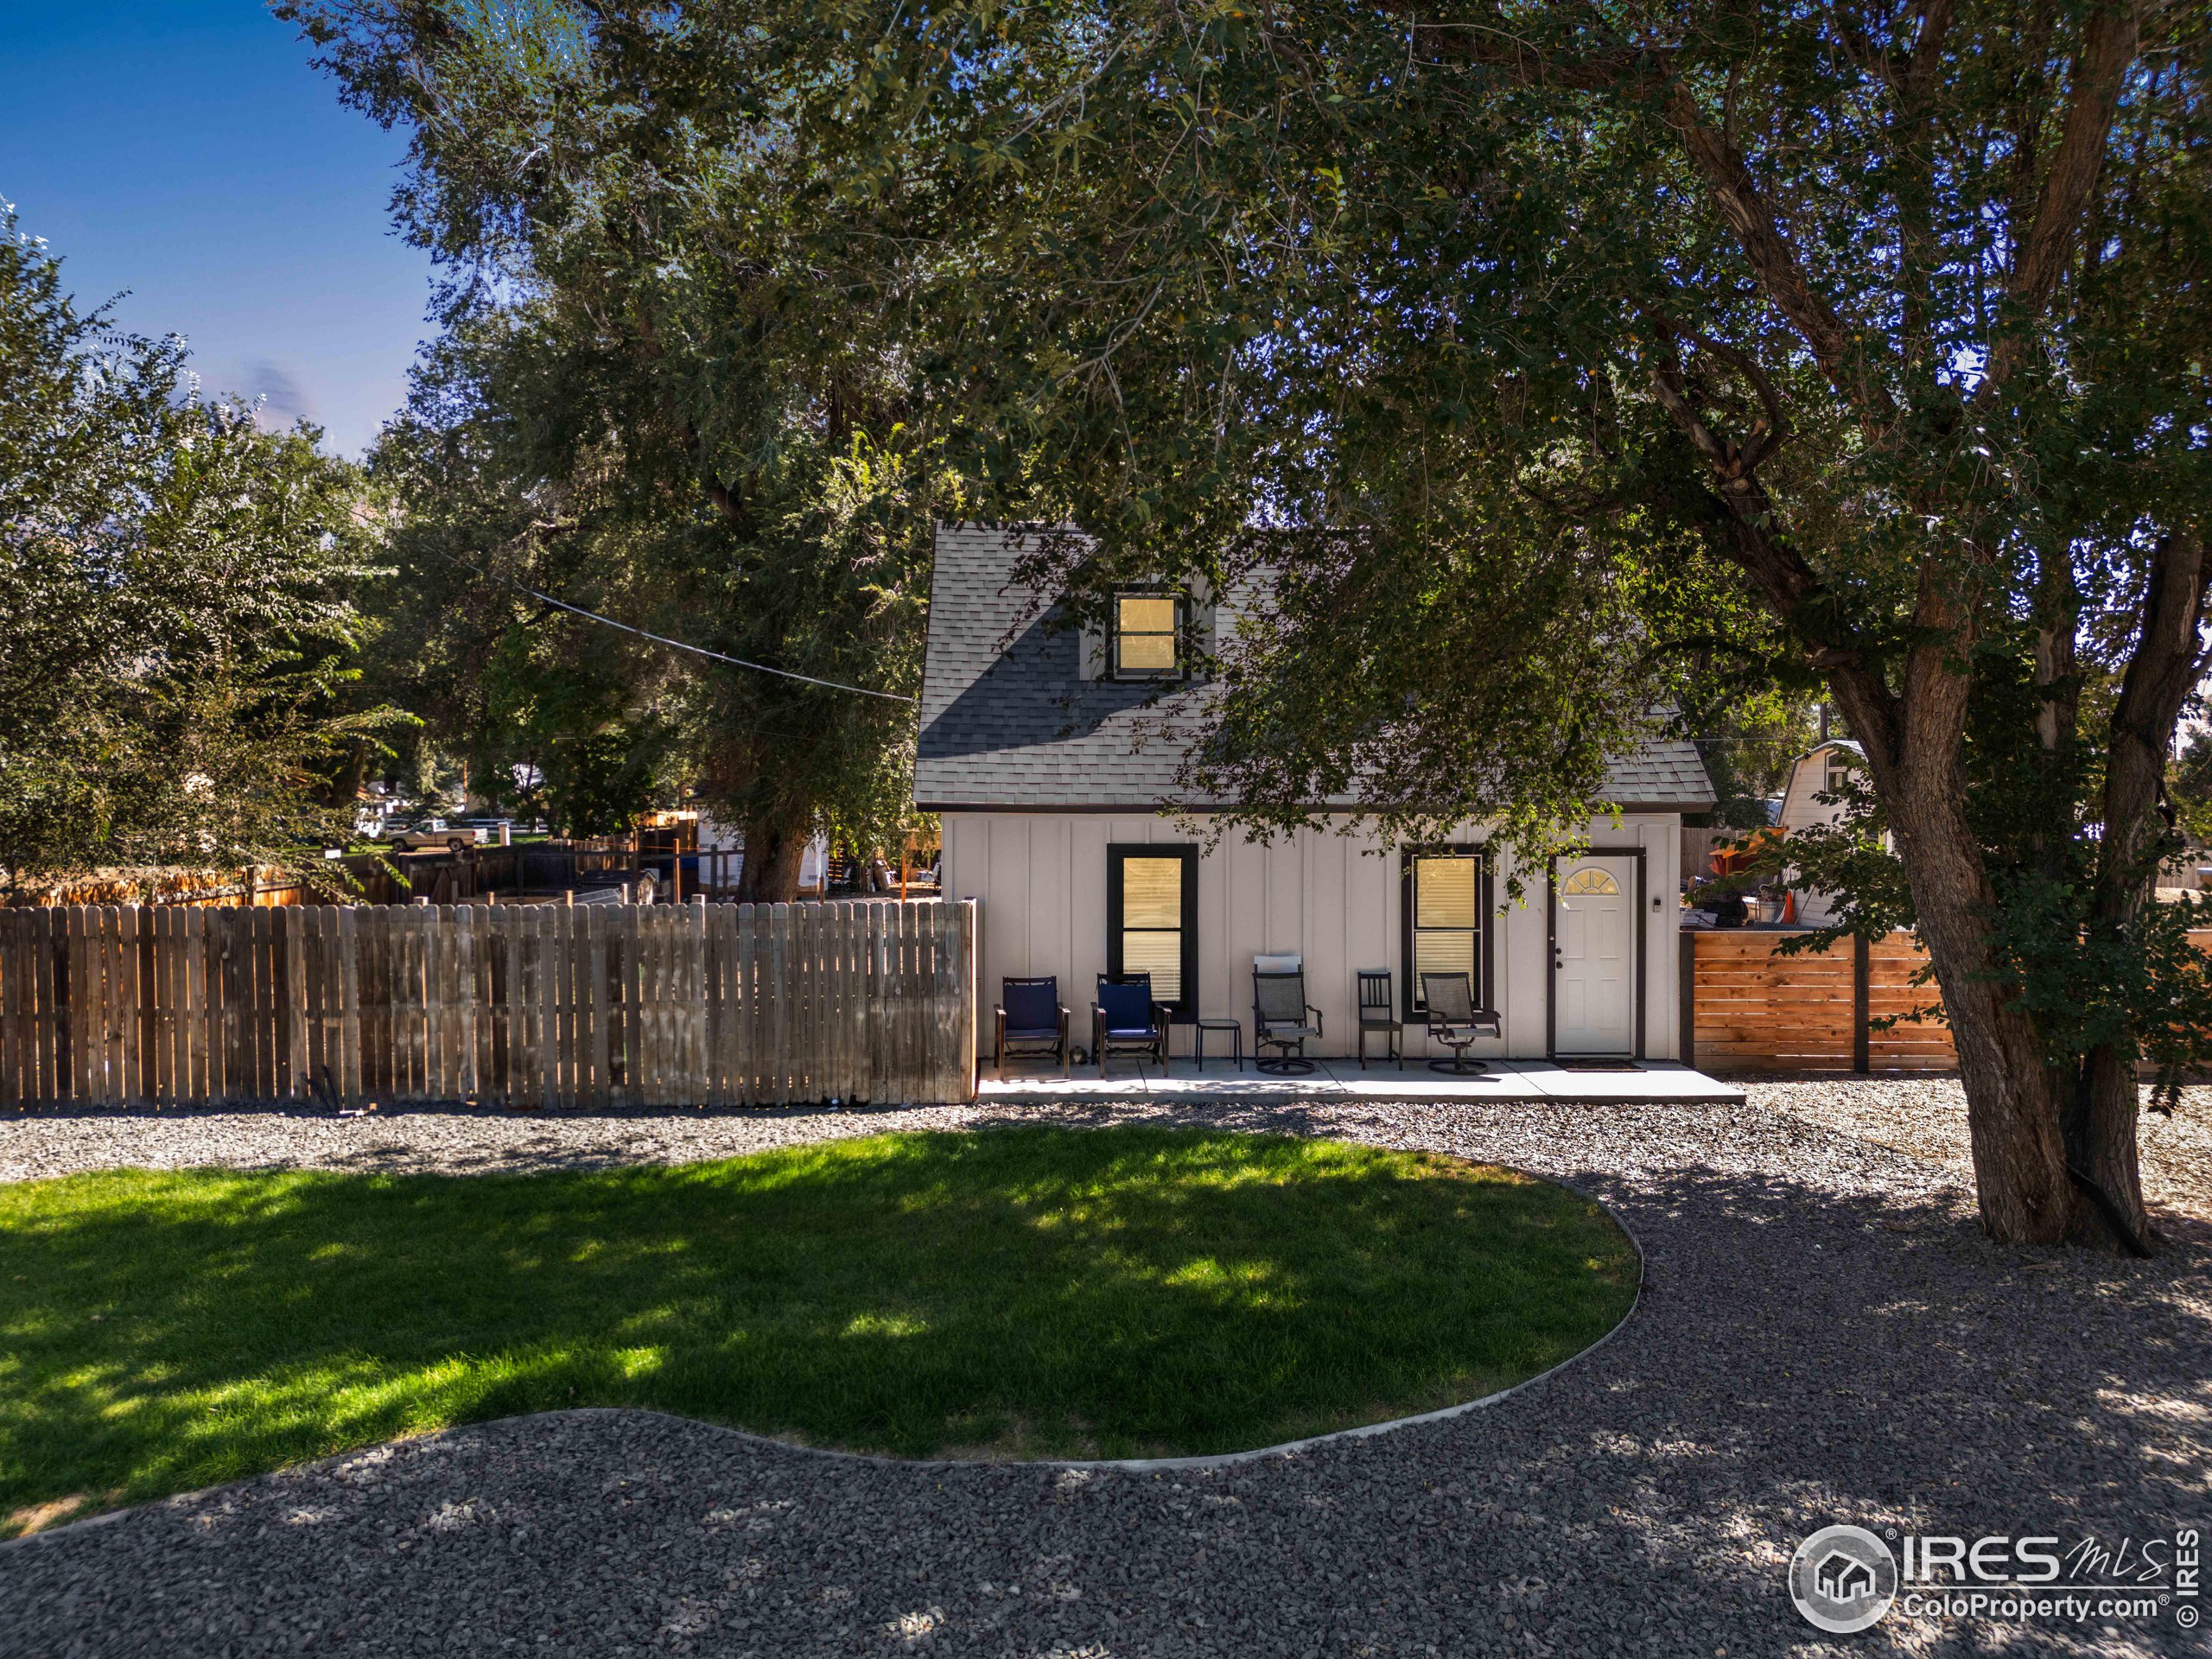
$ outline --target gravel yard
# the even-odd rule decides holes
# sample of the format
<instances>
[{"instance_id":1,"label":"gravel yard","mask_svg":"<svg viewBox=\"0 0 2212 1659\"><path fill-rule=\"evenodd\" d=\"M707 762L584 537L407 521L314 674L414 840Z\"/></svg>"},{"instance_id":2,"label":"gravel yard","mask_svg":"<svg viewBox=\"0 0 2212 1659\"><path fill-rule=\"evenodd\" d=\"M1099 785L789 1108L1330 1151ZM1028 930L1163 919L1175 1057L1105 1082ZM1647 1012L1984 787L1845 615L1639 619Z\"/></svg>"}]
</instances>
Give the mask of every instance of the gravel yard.
<instances>
[{"instance_id":1,"label":"gravel yard","mask_svg":"<svg viewBox=\"0 0 2212 1659\"><path fill-rule=\"evenodd\" d=\"M1745 1081L1751 1103L1942 1166L1969 1180L1971 1167L1964 1093L1955 1077ZM2179 1105L2170 1114L2144 1110L2139 1136L2146 1200L2152 1209L2212 1221L2212 1085L2183 1088Z\"/></svg>"},{"instance_id":2,"label":"gravel yard","mask_svg":"<svg viewBox=\"0 0 2212 1659\"><path fill-rule=\"evenodd\" d=\"M2202 1522L2212 1480L2212 1245L2200 1225L2152 1264L1992 1248L1956 1176L1955 1084L1759 1084L1748 1107L1598 1108L1545 1104L1011 1112L1077 1122L1141 1115L1361 1138L1511 1164L1569 1181L1612 1205L1647 1252L1644 1300L1610 1343L1497 1408L1274 1460L1176 1474L868 1462L810 1454L647 1413L572 1413L481 1425L331 1461L0 1547L0 1654L566 1653L1089 1655L2055 1653L2124 1655L2200 1651L2170 1622L1992 1627L1888 1619L1864 1637L1822 1639L1789 1606L1783 1567L1799 1537L1836 1519L1918 1531L2137 1537ZM41 1118L0 1123L0 1174L15 1179L98 1164L204 1162L463 1169L725 1155L806 1137L985 1122L985 1113L934 1110L582 1117L404 1113L358 1119L211 1115Z\"/></svg>"},{"instance_id":3,"label":"gravel yard","mask_svg":"<svg viewBox=\"0 0 2212 1659\"><path fill-rule=\"evenodd\" d=\"M926 1107L868 1111L650 1112L612 1115L399 1108L344 1116L324 1109L238 1112L194 1109L16 1115L0 1118L0 1181L33 1179L103 1167L214 1166L470 1173L653 1162L677 1163L742 1155L797 1141L914 1129L964 1127L980 1119L971 1108ZM1743 1079L1751 1105L1935 1164L1964 1181L1971 1175L1963 1093L1955 1077ZM2141 1136L2146 1194L2154 1207L2212 1222L2212 1085L2184 1089L2180 1108L2170 1116L2145 1111ZM1390 1108L1409 1122L1434 1115L1432 1106Z\"/></svg>"}]
</instances>

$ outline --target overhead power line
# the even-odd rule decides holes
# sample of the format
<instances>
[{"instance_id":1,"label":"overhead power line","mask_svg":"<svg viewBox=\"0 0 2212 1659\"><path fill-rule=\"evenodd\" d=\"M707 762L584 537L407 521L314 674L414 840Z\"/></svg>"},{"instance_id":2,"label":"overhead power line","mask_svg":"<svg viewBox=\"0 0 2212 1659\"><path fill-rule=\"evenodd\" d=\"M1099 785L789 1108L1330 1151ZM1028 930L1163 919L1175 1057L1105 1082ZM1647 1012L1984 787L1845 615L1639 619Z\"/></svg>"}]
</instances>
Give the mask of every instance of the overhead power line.
<instances>
[{"instance_id":1,"label":"overhead power line","mask_svg":"<svg viewBox=\"0 0 2212 1659\"><path fill-rule=\"evenodd\" d=\"M844 683L741 658L653 632L570 603L521 582L510 576L496 575L452 555L446 556L487 580L499 580L549 606L667 646L733 665L817 686L904 703L918 703L918 697Z\"/></svg>"}]
</instances>

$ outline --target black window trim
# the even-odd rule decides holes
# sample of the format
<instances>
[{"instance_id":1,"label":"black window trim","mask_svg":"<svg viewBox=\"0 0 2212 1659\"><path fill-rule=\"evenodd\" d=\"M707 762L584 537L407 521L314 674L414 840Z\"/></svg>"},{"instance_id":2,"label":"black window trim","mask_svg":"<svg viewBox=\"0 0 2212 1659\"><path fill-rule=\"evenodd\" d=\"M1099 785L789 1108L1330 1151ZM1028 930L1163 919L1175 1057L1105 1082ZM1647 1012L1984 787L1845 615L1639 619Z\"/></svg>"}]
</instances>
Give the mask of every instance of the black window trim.
<instances>
[{"instance_id":1,"label":"black window trim","mask_svg":"<svg viewBox=\"0 0 2212 1659\"><path fill-rule=\"evenodd\" d=\"M1198 846L1195 843L1164 842L1109 843L1108 847L1108 927L1107 959L1109 978L1118 982L1123 974L1124 864L1128 857L1180 857L1183 866L1181 893L1181 996L1166 1003L1177 1020L1187 1021L1197 1018Z\"/></svg>"},{"instance_id":2,"label":"black window trim","mask_svg":"<svg viewBox=\"0 0 2212 1659\"><path fill-rule=\"evenodd\" d=\"M1163 588L1132 588L1116 590L1111 596L1106 635L1106 673L1110 681L1137 683L1173 681L1187 677L1189 664L1189 632L1191 615L1189 595L1179 590ZM1171 669L1125 671L1122 666L1119 652L1121 639L1121 601L1126 598L1171 599L1174 607L1174 664Z\"/></svg>"},{"instance_id":3,"label":"black window trim","mask_svg":"<svg viewBox=\"0 0 2212 1659\"><path fill-rule=\"evenodd\" d=\"M1414 860L1425 856L1472 856L1477 861L1477 977L1473 999L1476 1007L1493 1007L1495 937L1492 867L1486 842L1412 843L1401 847L1401 946L1403 1018L1409 1021L1426 1020L1426 1007L1421 996L1415 966L1415 900Z\"/></svg>"}]
</instances>

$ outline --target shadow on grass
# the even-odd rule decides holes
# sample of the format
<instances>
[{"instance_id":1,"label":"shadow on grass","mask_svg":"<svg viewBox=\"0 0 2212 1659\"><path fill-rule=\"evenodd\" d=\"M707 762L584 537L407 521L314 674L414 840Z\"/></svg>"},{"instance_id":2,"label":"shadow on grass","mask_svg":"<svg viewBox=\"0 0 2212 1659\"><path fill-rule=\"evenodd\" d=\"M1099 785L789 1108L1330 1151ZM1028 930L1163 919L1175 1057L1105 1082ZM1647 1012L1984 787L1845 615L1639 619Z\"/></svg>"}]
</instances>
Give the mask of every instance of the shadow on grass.
<instances>
[{"instance_id":1,"label":"shadow on grass","mask_svg":"<svg viewBox=\"0 0 2212 1659\"><path fill-rule=\"evenodd\" d=\"M644 1405L820 1444L910 1455L1113 1456L1232 1450L1435 1407L1490 1391L1557 1363L1611 1329L1633 1298L1635 1254L1600 1208L1578 1195L1498 1169L1337 1142L1135 1127L875 1136L708 1165L465 1177L125 1171L0 1189L0 1508L15 1530L79 1510L185 1489L450 1423L575 1405Z\"/></svg>"}]
</instances>

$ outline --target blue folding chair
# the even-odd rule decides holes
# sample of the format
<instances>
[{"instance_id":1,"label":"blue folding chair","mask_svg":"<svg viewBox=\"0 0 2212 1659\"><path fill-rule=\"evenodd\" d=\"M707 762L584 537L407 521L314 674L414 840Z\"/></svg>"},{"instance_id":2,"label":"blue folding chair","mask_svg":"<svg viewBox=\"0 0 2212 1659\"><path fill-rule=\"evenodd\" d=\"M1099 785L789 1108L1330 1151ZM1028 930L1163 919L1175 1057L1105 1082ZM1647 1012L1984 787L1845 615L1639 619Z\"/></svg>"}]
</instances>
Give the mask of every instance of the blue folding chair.
<instances>
[{"instance_id":1,"label":"blue folding chair","mask_svg":"<svg viewBox=\"0 0 2212 1659\"><path fill-rule=\"evenodd\" d=\"M996 1029L994 1059L1002 1071L1007 1056L1042 1055L1058 1060L1065 1076L1068 1065L1070 1011L1058 1002L1056 976L1002 978L1002 1001L995 1007Z\"/></svg>"},{"instance_id":2,"label":"blue folding chair","mask_svg":"<svg viewBox=\"0 0 2212 1659\"><path fill-rule=\"evenodd\" d=\"M1153 1000L1150 974L1125 974L1118 982L1103 974L1097 979L1096 999L1093 1006L1093 1053L1103 1078L1109 1056L1116 1053L1148 1053L1165 1069L1167 1058L1168 1009Z\"/></svg>"}]
</instances>

